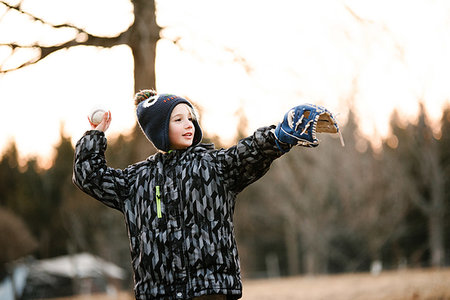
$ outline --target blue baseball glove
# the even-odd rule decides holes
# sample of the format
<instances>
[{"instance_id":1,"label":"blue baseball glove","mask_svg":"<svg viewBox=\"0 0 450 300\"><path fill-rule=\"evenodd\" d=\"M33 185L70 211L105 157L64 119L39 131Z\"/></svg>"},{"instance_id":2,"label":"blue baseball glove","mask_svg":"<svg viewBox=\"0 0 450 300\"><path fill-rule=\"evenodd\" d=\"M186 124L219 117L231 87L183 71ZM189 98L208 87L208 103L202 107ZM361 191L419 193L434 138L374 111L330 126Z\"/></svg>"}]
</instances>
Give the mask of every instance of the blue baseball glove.
<instances>
[{"instance_id":1,"label":"blue baseball glove","mask_svg":"<svg viewBox=\"0 0 450 300\"><path fill-rule=\"evenodd\" d=\"M340 136L342 146L345 146L337 123L332 113L324 107L312 104L303 104L293 108L286 113L283 120L276 128L274 133L278 142L279 142L293 146L298 145L306 147L316 147L319 145L319 141L316 136L316 133L338 133ZM286 147L281 147L278 143L278 147L283 150Z\"/></svg>"}]
</instances>

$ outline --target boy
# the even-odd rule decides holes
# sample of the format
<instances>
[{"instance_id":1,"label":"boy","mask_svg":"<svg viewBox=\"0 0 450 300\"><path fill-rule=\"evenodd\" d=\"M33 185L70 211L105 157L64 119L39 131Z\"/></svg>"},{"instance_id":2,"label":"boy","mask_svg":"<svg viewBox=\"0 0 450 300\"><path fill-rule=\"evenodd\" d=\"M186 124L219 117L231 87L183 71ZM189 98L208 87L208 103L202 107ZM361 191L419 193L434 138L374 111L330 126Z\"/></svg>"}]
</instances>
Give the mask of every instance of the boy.
<instances>
[{"instance_id":1,"label":"boy","mask_svg":"<svg viewBox=\"0 0 450 300\"><path fill-rule=\"evenodd\" d=\"M111 121L110 113L105 114L103 121L97 126L91 124L93 130L86 132L76 146L73 181L80 189L109 206L123 212L128 231L134 275L136 299L239 299L242 295L242 286L237 248L234 233L233 217L236 195L247 186L261 177L269 170L272 161L289 151L293 145L314 146L319 145L315 135L319 115L313 115L314 106L306 116L303 106L292 109L277 127L273 126L258 129L252 136L243 139L229 149L216 149L210 144L200 144L202 133L194 108L188 100L175 95L159 94L151 90L145 90L136 94L135 101L138 122L144 134L160 151L146 160L130 166L123 170L108 167L105 160L106 140L104 133L108 128Z\"/></svg>"}]
</instances>

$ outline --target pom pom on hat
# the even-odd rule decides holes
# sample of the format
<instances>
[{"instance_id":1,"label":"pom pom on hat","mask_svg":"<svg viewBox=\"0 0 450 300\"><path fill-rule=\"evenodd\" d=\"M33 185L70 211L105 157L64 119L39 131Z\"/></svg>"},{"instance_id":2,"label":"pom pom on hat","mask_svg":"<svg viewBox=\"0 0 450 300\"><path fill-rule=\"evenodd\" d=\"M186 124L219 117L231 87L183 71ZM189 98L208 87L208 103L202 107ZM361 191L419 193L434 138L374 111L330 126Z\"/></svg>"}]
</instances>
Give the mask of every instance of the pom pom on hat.
<instances>
[{"instance_id":1,"label":"pom pom on hat","mask_svg":"<svg viewBox=\"0 0 450 300\"><path fill-rule=\"evenodd\" d=\"M146 136L154 145L158 149L166 152L170 150L170 146L169 135L168 136L170 116L175 106L181 103L185 103L194 110L193 106L187 99L171 94L158 94L152 90L143 90L136 94L135 99L137 118L139 125ZM193 146L199 144L202 138L202 131L196 118L194 118L193 123L195 130L193 142Z\"/></svg>"}]
</instances>

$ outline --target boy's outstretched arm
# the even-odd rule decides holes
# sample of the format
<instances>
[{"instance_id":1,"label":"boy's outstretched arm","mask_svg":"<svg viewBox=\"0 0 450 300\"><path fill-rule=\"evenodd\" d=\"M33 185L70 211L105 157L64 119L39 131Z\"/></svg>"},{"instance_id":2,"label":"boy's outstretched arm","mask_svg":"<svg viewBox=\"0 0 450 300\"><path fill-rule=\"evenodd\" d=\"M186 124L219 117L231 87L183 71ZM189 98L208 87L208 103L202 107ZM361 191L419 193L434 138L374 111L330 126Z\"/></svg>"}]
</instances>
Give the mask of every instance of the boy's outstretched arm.
<instances>
[{"instance_id":1,"label":"boy's outstretched arm","mask_svg":"<svg viewBox=\"0 0 450 300\"><path fill-rule=\"evenodd\" d=\"M74 184L84 192L111 207L120 210L122 205L121 200L129 189L125 172L119 169L114 169L107 166L105 157L105 153L107 146L106 138L104 133L108 128L111 122L111 115L108 111L105 115L101 123L97 125L91 124L91 130L86 132L83 136L77 143L75 149L75 155L72 180Z\"/></svg>"},{"instance_id":2,"label":"boy's outstretched arm","mask_svg":"<svg viewBox=\"0 0 450 300\"><path fill-rule=\"evenodd\" d=\"M283 145L284 149L283 152L277 145L274 133L275 126L261 127L250 136L240 140L236 145L229 148L220 150L217 154L217 158L220 163L220 171L226 182L229 190L238 193L247 186L260 178L269 170L271 163L289 150L291 146L287 144Z\"/></svg>"},{"instance_id":3,"label":"boy's outstretched arm","mask_svg":"<svg viewBox=\"0 0 450 300\"><path fill-rule=\"evenodd\" d=\"M252 136L240 140L237 145L225 150L219 152L225 176L231 190L235 192L239 192L248 185L262 177L269 169L271 164L274 160L290 150L293 146L298 145L309 147L317 147L319 142L316 136L316 132L339 133L339 128L331 112L320 106L306 104L295 107L288 111L285 115L282 122L276 126L259 128Z\"/></svg>"}]
</instances>

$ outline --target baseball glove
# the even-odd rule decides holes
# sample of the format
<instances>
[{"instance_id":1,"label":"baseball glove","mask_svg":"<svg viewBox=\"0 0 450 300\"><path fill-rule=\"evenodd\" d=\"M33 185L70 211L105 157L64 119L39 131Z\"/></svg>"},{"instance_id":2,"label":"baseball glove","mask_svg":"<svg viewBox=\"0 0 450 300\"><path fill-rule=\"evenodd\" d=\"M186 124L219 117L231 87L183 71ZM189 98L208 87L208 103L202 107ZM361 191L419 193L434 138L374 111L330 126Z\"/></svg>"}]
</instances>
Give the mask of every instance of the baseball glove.
<instances>
[{"instance_id":1,"label":"baseball glove","mask_svg":"<svg viewBox=\"0 0 450 300\"><path fill-rule=\"evenodd\" d=\"M332 113L324 107L312 104L303 104L293 108L286 113L282 122L276 127L275 132L276 139L280 142L291 145L298 145L306 147L316 147L320 144L315 133L337 133L339 134L342 146L344 146L344 142L337 123Z\"/></svg>"}]
</instances>

